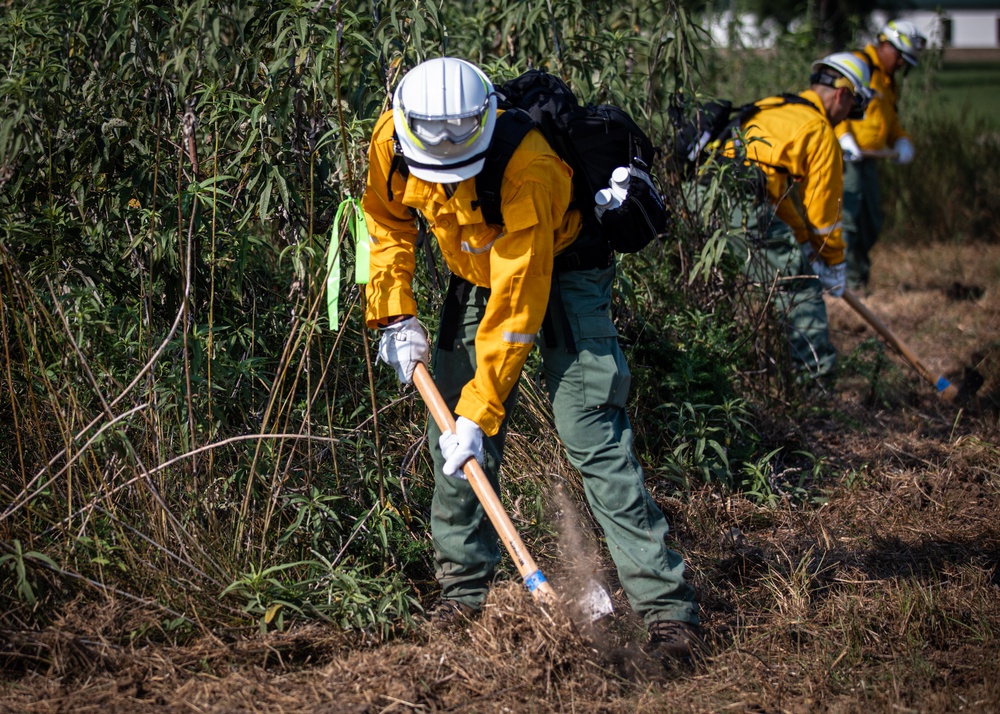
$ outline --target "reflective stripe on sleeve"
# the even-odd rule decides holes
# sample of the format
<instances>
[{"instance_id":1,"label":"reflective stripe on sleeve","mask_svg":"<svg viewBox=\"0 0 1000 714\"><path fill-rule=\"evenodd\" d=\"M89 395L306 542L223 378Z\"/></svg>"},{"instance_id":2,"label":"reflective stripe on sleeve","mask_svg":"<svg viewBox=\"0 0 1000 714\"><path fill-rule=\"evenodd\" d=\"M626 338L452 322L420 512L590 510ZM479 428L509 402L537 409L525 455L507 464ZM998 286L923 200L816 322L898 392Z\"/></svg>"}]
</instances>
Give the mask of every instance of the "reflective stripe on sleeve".
<instances>
[{"instance_id":1,"label":"reflective stripe on sleeve","mask_svg":"<svg viewBox=\"0 0 1000 714\"><path fill-rule=\"evenodd\" d=\"M814 232L819 235L829 235L838 229L842 228L842 221L837 221L837 222L827 227L821 228L815 228Z\"/></svg>"},{"instance_id":2,"label":"reflective stripe on sleeve","mask_svg":"<svg viewBox=\"0 0 1000 714\"><path fill-rule=\"evenodd\" d=\"M478 248L473 248L468 242L464 241L461 242L461 248L463 252L475 255L482 254L489 251L496 241L496 239L485 246Z\"/></svg>"},{"instance_id":3,"label":"reflective stripe on sleeve","mask_svg":"<svg viewBox=\"0 0 1000 714\"><path fill-rule=\"evenodd\" d=\"M535 334L521 333L507 331L502 332L502 339L504 342L516 344L532 344L535 339Z\"/></svg>"}]
</instances>

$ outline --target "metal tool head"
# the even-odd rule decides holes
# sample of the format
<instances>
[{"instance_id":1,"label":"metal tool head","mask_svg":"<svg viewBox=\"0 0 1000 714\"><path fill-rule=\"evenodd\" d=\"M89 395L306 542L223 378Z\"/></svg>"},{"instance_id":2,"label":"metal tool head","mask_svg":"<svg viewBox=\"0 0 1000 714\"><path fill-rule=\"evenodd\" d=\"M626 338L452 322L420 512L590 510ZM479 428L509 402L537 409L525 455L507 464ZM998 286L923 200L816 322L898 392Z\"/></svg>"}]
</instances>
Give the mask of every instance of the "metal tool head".
<instances>
[{"instance_id":1,"label":"metal tool head","mask_svg":"<svg viewBox=\"0 0 1000 714\"><path fill-rule=\"evenodd\" d=\"M585 585L583 594L576 599L576 604L582 616L589 622L595 622L613 613L614 609L610 596L605 588L594 579L589 579Z\"/></svg>"},{"instance_id":2,"label":"metal tool head","mask_svg":"<svg viewBox=\"0 0 1000 714\"><path fill-rule=\"evenodd\" d=\"M985 382L983 375L974 368L966 367L964 377L958 388L958 392L955 397L954 402L958 404L962 404L973 398Z\"/></svg>"}]
</instances>

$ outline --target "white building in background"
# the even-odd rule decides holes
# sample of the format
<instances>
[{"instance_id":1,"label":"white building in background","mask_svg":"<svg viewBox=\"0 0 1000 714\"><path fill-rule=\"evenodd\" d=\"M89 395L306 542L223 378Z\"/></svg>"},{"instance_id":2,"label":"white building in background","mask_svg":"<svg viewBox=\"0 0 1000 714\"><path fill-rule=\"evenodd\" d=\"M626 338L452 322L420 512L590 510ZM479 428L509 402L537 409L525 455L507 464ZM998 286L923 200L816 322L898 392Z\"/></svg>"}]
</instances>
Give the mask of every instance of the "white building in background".
<instances>
[{"instance_id":1,"label":"white building in background","mask_svg":"<svg viewBox=\"0 0 1000 714\"><path fill-rule=\"evenodd\" d=\"M773 19L766 19L760 22L754 14L745 12L736 14L729 9L704 18L714 47L725 47L755 49L768 49L773 48L782 31L781 26Z\"/></svg>"},{"instance_id":2,"label":"white building in background","mask_svg":"<svg viewBox=\"0 0 1000 714\"><path fill-rule=\"evenodd\" d=\"M934 2L927 0L907 0L904 5L894 6L890 10L882 9L876 10L872 16L873 24L880 26L889 19L904 19L913 22L923 31L933 46L957 49L1000 49L1000 0L938 0Z\"/></svg>"},{"instance_id":3,"label":"white building in background","mask_svg":"<svg viewBox=\"0 0 1000 714\"><path fill-rule=\"evenodd\" d=\"M913 22L924 32L932 46L962 50L981 50L1000 49L1000 0L901 0L886 4L887 8L874 10L869 23L875 31L890 19L905 19ZM706 19L713 46L719 47L741 47L751 49L772 49L782 29L772 19L759 22L752 13L735 14L731 11L723 11ZM874 37L863 37L859 40L870 40Z\"/></svg>"}]
</instances>

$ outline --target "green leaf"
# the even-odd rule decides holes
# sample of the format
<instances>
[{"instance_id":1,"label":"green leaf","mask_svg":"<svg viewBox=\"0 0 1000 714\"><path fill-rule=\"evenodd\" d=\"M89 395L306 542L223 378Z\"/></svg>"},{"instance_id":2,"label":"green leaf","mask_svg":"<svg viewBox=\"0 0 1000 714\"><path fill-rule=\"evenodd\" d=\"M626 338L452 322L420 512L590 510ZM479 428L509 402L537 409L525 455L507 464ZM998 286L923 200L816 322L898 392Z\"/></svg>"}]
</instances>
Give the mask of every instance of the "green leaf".
<instances>
[{"instance_id":1,"label":"green leaf","mask_svg":"<svg viewBox=\"0 0 1000 714\"><path fill-rule=\"evenodd\" d=\"M260 220L267 220L269 216L268 212L272 188L273 183L269 180L265 182L265 183L260 195L258 212L259 214Z\"/></svg>"}]
</instances>

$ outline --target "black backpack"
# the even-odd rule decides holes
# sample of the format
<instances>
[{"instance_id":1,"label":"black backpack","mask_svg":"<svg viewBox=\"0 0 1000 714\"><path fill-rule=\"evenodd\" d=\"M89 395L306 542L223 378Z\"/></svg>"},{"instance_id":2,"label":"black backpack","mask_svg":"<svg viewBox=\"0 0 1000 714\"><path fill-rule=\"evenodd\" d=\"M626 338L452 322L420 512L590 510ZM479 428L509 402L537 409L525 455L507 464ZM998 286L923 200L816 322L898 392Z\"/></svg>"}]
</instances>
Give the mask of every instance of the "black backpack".
<instances>
[{"instance_id":1,"label":"black backpack","mask_svg":"<svg viewBox=\"0 0 1000 714\"><path fill-rule=\"evenodd\" d=\"M601 240L588 242L587 251L607 252L607 247L622 253L636 252L667 230L668 214L661 197L651 181L640 176L648 176L655 152L652 142L626 112L614 105L582 105L566 84L558 77L538 69L533 69L496 87L499 98L498 107L505 110L498 118L483 170L476 176L477 204L488 223L501 224L500 191L503 174L512 155L528 131L537 127L556 152L573 170L574 206L579 209L591 237L597 236ZM605 211L599 220L595 214L595 193L609 186L612 171L621 166L631 167L627 196L620 206ZM389 176L390 183L393 169L407 174L404 161L394 161Z\"/></svg>"},{"instance_id":2,"label":"black backpack","mask_svg":"<svg viewBox=\"0 0 1000 714\"><path fill-rule=\"evenodd\" d=\"M804 105L820 111L813 103L795 94L782 93L780 102L762 105L751 103L735 107L729 100L719 100L697 105L689 118L679 102L670 107L668 114L675 129L675 136L668 164L686 180L698 177L700 167L710 161L733 161L717 154L730 139L736 138L739 128L761 111L790 104Z\"/></svg>"}]
</instances>

